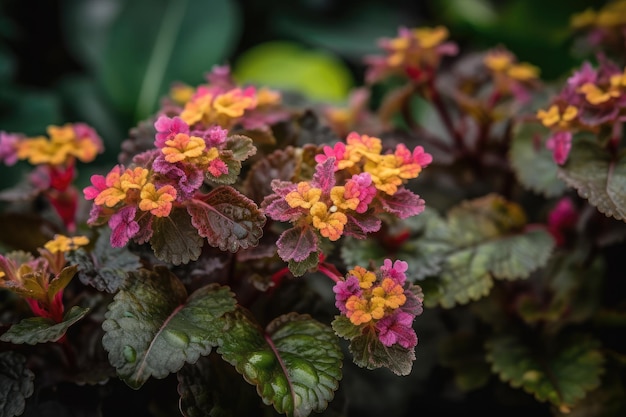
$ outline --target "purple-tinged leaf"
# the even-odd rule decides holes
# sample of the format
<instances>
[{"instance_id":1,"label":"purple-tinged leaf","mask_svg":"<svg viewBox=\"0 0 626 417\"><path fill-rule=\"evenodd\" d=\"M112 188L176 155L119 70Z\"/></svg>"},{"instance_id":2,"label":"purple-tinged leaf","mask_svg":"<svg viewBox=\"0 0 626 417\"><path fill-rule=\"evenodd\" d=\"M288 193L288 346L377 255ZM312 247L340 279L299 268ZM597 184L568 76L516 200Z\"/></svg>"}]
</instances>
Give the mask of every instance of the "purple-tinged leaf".
<instances>
[{"instance_id":1,"label":"purple-tinged leaf","mask_svg":"<svg viewBox=\"0 0 626 417\"><path fill-rule=\"evenodd\" d=\"M66 332L69 327L83 318L90 309L77 306L73 306L64 316L62 322L58 323L51 319L40 317L32 317L24 319L18 323L14 324L11 328L0 337L0 341L10 342L16 344L25 344L34 345L39 343L54 342L60 339Z\"/></svg>"},{"instance_id":2,"label":"purple-tinged leaf","mask_svg":"<svg viewBox=\"0 0 626 417\"><path fill-rule=\"evenodd\" d=\"M315 232L309 226L300 226L291 228L283 232L276 243L279 256L285 261L290 261L301 262L308 258L310 254L318 250L318 238Z\"/></svg>"},{"instance_id":3,"label":"purple-tinged leaf","mask_svg":"<svg viewBox=\"0 0 626 417\"><path fill-rule=\"evenodd\" d=\"M414 348L407 349L397 344L387 347L380 341L375 331L368 328L369 331L355 337L350 340L349 350L352 354L354 363L361 367L372 370L383 367L387 368L397 375L402 376L408 375L411 371L415 358L415 353Z\"/></svg>"},{"instance_id":4,"label":"purple-tinged leaf","mask_svg":"<svg viewBox=\"0 0 626 417\"><path fill-rule=\"evenodd\" d=\"M131 275L124 288L118 292L109 307L102 326L105 334L102 340L103 346L109 353L109 361L117 370L119 376L132 388L138 389L151 377L161 379L173 372L177 372L186 363L195 363L200 356L209 354L220 338L224 324L221 316L235 308L235 299L229 288L213 284L200 288L188 297L184 285L165 267L158 267L153 271L143 269Z\"/></svg>"},{"instance_id":5,"label":"purple-tinged leaf","mask_svg":"<svg viewBox=\"0 0 626 417\"><path fill-rule=\"evenodd\" d=\"M271 183L275 180L289 181L290 185L293 179L296 166L295 151L293 147L289 147L284 150L280 149L275 151L252 165L243 183L243 189L245 194L259 204L274 191Z\"/></svg>"},{"instance_id":6,"label":"purple-tinged leaf","mask_svg":"<svg viewBox=\"0 0 626 417\"><path fill-rule=\"evenodd\" d=\"M198 231L192 224L190 216L185 209L174 208L168 217L155 217L152 223L153 233L150 239L150 244L156 257L165 262L170 262L176 265L185 264L193 260L197 260L200 255L203 244L203 238L198 235Z\"/></svg>"},{"instance_id":7,"label":"purple-tinged leaf","mask_svg":"<svg viewBox=\"0 0 626 417\"><path fill-rule=\"evenodd\" d=\"M237 161L242 162L252 156L256 154L257 150L253 143L252 139L243 135L236 134L236 135L229 136L227 140L226 149L232 152L232 158Z\"/></svg>"},{"instance_id":8,"label":"purple-tinged leaf","mask_svg":"<svg viewBox=\"0 0 626 417\"><path fill-rule=\"evenodd\" d=\"M265 215L276 221L294 221L303 215L303 209L299 207L293 208L288 204L284 197L277 194L273 194L266 196L262 203L262 208Z\"/></svg>"},{"instance_id":9,"label":"purple-tinged leaf","mask_svg":"<svg viewBox=\"0 0 626 417\"><path fill-rule=\"evenodd\" d=\"M263 233L263 229L266 219L254 202L231 187L223 186L215 189L205 196L196 195L194 199L187 202L186 206L193 225L198 231L199 235L206 238L209 244L214 247L218 247L222 250L227 250L234 253L240 248L245 249L249 247L256 246Z\"/></svg>"},{"instance_id":10,"label":"purple-tinged leaf","mask_svg":"<svg viewBox=\"0 0 626 417\"><path fill-rule=\"evenodd\" d=\"M4 417L12 417L20 415L24 412L25 402L34 392L34 385L33 381L35 377L34 373L26 366L26 358L17 352L9 351L0 352L0 415Z\"/></svg>"},{"instance_id":11,"label":"purple-tinged leaf","mask_svg":"<svg viewBox=\"0 0 626 417\"><path fill-rule=\"evenodd\" d=\"M401 219L405 219L409 217L417 215L423 212L425 208L425 201L409 190L401 187L394 195L390 196L386 194L380 200L384 210L395 215Z\"/></svg>"},{"instance_id":12,"label":"purple-tinged leaf","mask_svg":"<svg viewBox=\"0 0 626 417\"><path fill-rule=\"evenodd\" d=\"M321 413L332 399L342 376L341 370L343 357L341 349L333 332L330 328L316 321L309 316L292 313L276 318L263 330L244 310L240 309L233 313L226 315L227 322L218 351L226 361L234 365L237 371L242 374L246 381L257 386L257 392L266 404L271 405L280 413L296 417L306 417L313 411Z\"/></svg>"},{"instance_id":13,"label":"purple-tinged leaf","mask_svg":"<svg viewBox=\"0 0 626 417\"><path fill-rule=\"evenodd\" d=\"M326 194L330 193L331 188L336 185L335 172L335 157L331 157L322 163L317 165L311 183L312 186L322 189L322 194Z\"/></svg>"},{"instance_id":14,"label":"purple-tinged leaf","mask_svg":"<svg viewBox=\"0 0 626 417\"><path fill-rule=\"evenodd\" d=\"M375 217L370 211L362 214L354 213L356 214L347 214L348 221L344 228L344 235L353 237L359 239L365 239L369 233L377 232L380 228L382 223L379 217Z\"/></svg>"}]
</instances>

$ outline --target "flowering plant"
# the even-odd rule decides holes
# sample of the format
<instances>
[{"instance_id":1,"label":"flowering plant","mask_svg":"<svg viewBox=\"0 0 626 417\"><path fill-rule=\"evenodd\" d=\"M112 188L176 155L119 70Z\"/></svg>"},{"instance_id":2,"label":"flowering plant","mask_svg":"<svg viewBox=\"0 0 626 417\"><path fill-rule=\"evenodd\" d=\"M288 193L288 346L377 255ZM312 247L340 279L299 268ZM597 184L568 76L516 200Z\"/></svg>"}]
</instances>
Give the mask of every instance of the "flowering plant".
<instances>
[{"instance_id":1,"label":"flowering plant","mask_svg":"<svg viewBox=\"0 0 626 417\"><path fill-rule=\"evenodd\" d=\"M626 112L625 22L622 2L575 16L572 21L582 40L602 52L573 71L548 99L538 66L523 62L503 46L475 54L464 54L444 26L399 29L396 37L380 40L380 54L366 57L365 85L354 90L345 107L322 104L293 105L276 89L236 83L228 65L214 66L201 85L174 84L156 112L130 131L115 164L108 172L94 173L80 194L75 184L78 163L91 163L105 148L96 131L82 122L48 127L48 138L0 131L0 160L9 167L21 161L34 166L25 183L0 193L8 219L20 217L26 208L33 217L31 239L8 244L0 259L0 286L3 290L1 352L3 392L2 415L18 416L34 404L33 391L68 383L91 387L121 381L136 391L175 378L180 413L186 416L253 413L261 401L266 412L305 417L313 412L329 413L344 374L385 368L398 378L409 378L415 368L433 369L420 358L421 322L442 322L438 357L466 393L497 383L525 391L540 410L553 415L583 415L592 409L602 416L619 415L626 407L622 394L625 349L611 337L611 326L624 326L623 298L605 300L613 285L615 260L609 253L626 236L626 172L623 167L623 123ZM369 102L376 88L385 90L379 103ZM350 391L341 392L337 402L348 404Z\"/></svg>"}]
</instances>

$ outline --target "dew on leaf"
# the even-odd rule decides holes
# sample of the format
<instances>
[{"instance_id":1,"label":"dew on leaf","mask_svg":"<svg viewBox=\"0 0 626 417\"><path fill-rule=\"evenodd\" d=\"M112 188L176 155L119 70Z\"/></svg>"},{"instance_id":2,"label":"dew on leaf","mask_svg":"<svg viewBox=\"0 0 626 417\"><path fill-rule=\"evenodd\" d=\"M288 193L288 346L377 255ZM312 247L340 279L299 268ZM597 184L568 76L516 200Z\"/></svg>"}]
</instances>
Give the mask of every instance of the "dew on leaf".
<instances>
[{"instance_id":1,"label":"dew on leaf","mask_svg":"<svg viewBox=\"0 0 626 417\"><path fill-rule=\"evenodd\" d=\"M123 347L123 354L126 361L130 363L134 363L136 360L136 350L131 346L127 345Z\"/></svg>"},{"instance_id":2,"label":"dew on leaf","mask_svg":"<svg viewBox=\"0 0 626 417\"><path fill-rule=\"evenodd\" d=\"M189 336L183 332L171 329L167 329L164 333L166 339L172 344L181 347L187 347L190 341Z\"/></svg>"}]
</instances>

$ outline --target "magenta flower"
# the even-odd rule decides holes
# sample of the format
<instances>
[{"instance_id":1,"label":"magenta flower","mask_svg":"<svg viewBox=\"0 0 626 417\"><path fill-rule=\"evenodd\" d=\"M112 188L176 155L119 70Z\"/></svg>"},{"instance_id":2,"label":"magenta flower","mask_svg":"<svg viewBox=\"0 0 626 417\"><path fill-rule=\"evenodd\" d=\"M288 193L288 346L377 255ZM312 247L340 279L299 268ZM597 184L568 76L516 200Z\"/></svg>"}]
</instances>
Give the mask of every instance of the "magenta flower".
<instances>
[{"instance_id":1,"label":"magenta flower","mask_svg":"<svg viewBox=\"0 0 626 417\"><path fill-rule=\"evenodd\" d=\"M17 145L20 139L20 135L8 133L0 130L0 162L4 163L5 165L10 166L14 165L18 161L17 150Z\"/></svg>"},{"instance_id":2,"label":"magenta flower","mask_svg":"<svg viewBox=\"0 0 626 417\"><path fill-rule=\"evenodd\" d=\"M406 275L405 273L408 269L408 263L404 261L398 260L392 263L391 259L385 259L383 266L380 267L380 271L383 276L390 278L400 285L404 285L406 279Z\"/></svg>"},{"instance_id":3,"label":"magenta flower","mask_svg":"<svg viewBox=\"0 0 626 417\"><path fill-rule=\"evenodd\" d=\"M166 116L160 116L154 124L157 131L155 138L155 146L162 149L165 145L165 142L174 138L179 133L189 134L189 126L179 117L170 118Z\"/></svg>"},{"instance_id":4,"label":"magenta flower","mask_svg":"<svg viewBox=\"0 0 626 417\"><path fill-rule=\"evenodd\" d=\"M360 286L358 278L352 275L351 275L346 278L345 282L341 280L337 282L333 288L333 292L335 293L335 305L341 312L345 314L347 310L345 305L347 300L354 295L360 297L362 292Z\"/></svg>"},{"instance_id":5,"label":"magenta flower","mask_svg":"<svg viewBox=\"0 0 626 417\"><path fill-rule=\"evenodd\" d=\"M140 228L139 224L135 220L136 210L136 206L125 206L116 213L111 216L108 223L112 231L110 241L112 247L124 247L132 237L133 237L139 232Z\"/></svg>"},{"instance_id":6,"label":"magenta flower","mask_svg":"<svg viewBox=\"0 0 626 417\"><path fill-rule=\"evenodd\" d=\"M389 347L397 343L401 346L407 349L411 349L417 345L417 336L412 327L414 316L405 312L398 310L393 314L384 317L376 323L376 327L379 339L383 345Z\"/></svg>"},{"instance_id":7,"label":"magenta flower","mask_svg":"<svg viewBox=\"0 0 626 417\"><path fill-rule=\"evenodd\" d=\"M551 136L546 143L546 148L552 151L554 160L558 165L563 165L567 159L571 148L572 133L568 131L558 131Z\"/></svg>"}]
</instances>

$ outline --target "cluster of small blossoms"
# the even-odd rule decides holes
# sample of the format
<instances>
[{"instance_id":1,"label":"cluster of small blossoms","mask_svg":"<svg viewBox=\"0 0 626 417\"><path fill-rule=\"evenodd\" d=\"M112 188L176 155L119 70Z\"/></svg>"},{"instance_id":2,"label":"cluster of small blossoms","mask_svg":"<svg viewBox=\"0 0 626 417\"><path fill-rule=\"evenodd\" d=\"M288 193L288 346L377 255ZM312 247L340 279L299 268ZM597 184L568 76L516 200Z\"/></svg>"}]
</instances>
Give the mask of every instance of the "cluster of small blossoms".
<instances>
[{"instance_id":1,"label":"cluster of small blossoms","mask_svg":"<svg viewBox=\"0 0 626 417\"><path fill-rule=\"evenodd\" d=\"M539 68L528 63L524 62L518 62L515 56L509 51L503 48L497 48L487 52L482 62L490 72L493 78L495 92L499 96L513 95L519 102L526 102L530 97L528 90L538 79L539 75Z\"/></svg>"},{"instance_id":2,"label":"cluster of small blossoms","mask_svg":"<svg viewBox=\"0 0 626 417\"><path fill-rule=\"evenodd\" d=\"M101 138L97 134L91 127L82 123L59 126L52 125L47 128L47 136L27 137L23 135L0 132L0 161L7 165L13 165L19 160L26 160L31 164L37 166L37 170L31 174L30 179L33 186L42 191L57 212L68 229L73 230L75 223L75 214L77 206L77 197L75 189L71 185L75 175L75 165L77 160L86 163L92 162L103 149Z\"/></svg>"},{"instance_id":3,"label":"cluster of small blossoms","mask_svg":"<svg viewBox=\"0 0 626 417\"><path fill-rule=\"evenodd\" d=\"M588 61L584 63L581 68L570 77L562 91L554 98L548 109L539 109L536 116L542 124L551 129L552 133L545 144L552 151L554 161L561 165L565 163L571 150L573 134L579 131L589 131L596 132L604 127L611 131L623 120L626 107L626 68L621 68L611 61L604 59L596 70ZM614 140L618 140L619 132L614 132Z\"/></svg>"},{"instance_id":4,"label":"cluster of small blossoms","mask_svg":"<svg viewBox=\"0 0 626 417\"><path fill-rule=\"evenodd\" d=\"M296 183L282 182L272 184L275 194L267 198L264 202L265 211L268 216L279 221L290 221L295 224L311 225L324 237L336 242L349 227L351 235L358 236L363 232L377 231L381 224L377 221L375 229L362 229L362 225L350 225L351 220L361 215L371 214L385 210L380 207L380 200L393 197L407 180L417 177L423 168L432 161L431 155L425 153L422 147L416 147L412 152L403 144L397 145L395 151L384 154L381 139L352 132L347 136L346 143L338 142L333 147L324 145L322 154L316 155L316 173L311 180ZM418 196L411 194L415 204L408 213L395 213L402 218L417 214L423 210L424 202ZM361 226L361 232L355 233Z\"/></svg>"},{"instance_id":5,"label":"cluster of small blossoms","mask_svg":"<svg viewBox=\"0 0 626 417\"><path fill-rule=\"evenodd\" d=\"M429 27L411 28L401 27L396 38L384 38L379 41L379 46L386 52L386 56L372 56L366 57L366 62L369 66L366 75L366 80L371 83L381 80L391 74L400 74L416 81L424 81L432 79L435 71L439 66L443 56L452 56L458 54L458 47L455 43L446 41L449 35L447 28L439 26L433 28Z\"/></svg>"},{"instance_id":6,"label":"cluster of small blossoms","mask_svg":"<svg viewBox=\"0 0 626 417\"><path fill-rule=\"evenodd\" d=\"M382 141L376 137L350 132L346 138L346 143L338 142L333 146L323 146L323 153L315 157L316 162L321 163L332 157L335 161L335 171L351 175L367 174L361 178L370 178L373 185L376 189L388 195L394 195L407 180L417 178L422 170L432 162L432 156L424 151L423 147L417 146L412 152L403 143L398 144L393 152L383 153Z\"/></svg>"},{"instance_id":7,"label":"cluster of small blossoms","mask_svg":"<svg viewBox=\"0 0 626 417\"><path fill-rule=\"evenodd\" d=\"M212 126L219 126L229 130L238 125L246 129L257 129L287 117L287 113L280 109L281 96L278 92L265 88L258 89L254 86L240 87L231 78L229 66L216 66L207 76L208 83L193 87L180 84L173 87L170 94L175 107L168 109L168 113L175 112L187 125L200 129Z\"/></svg>"},{"instance_id":8,"label":"cluster of small blossoms","mask_svg":"<svg viewBox=\"0 0 626 417\"><path fill-rule=\"evenodd\" d=\"M130 167L116 165L106 176L96 175L91 177L92 185L83 190L86 199L94 202L88 221L89 225L100 225L107 222L111 229L111 244L115 247L125 246L131 238L140 243L146 242L152 235L151 223L154 217L169 217L174 204L181 203L190 198L198 191L204 182L205 176L209 174L216 179L228 174L228 167L223 157L228 131L216 125L204 130L191 130L189 125L179 117L160 116L156 121L155 149L136 155Z\"/></svg>"},{"instance_id":9,"label":"cluster of small blossoms","mask_svg":"<svg viewBox=\"0 0 626 417\"><path fill-rule=\"evenodd\" d=\"M590 8L571 17L571 25L573 29L589 31L588 38L590 45L595 47L608 45L619 48L619 50L624 51L624 42L626 39L625 28L626 30L626 0L618 0L614 1L610 1L597 11Z\"/></svg>"},{"instance_id":10,"label":"cluster of small blossoms","mask_svg":"<svg viewBox=\"0 0 626 417\"><path fill-rule=\"evenodd\" d=\"M63 290L75 273L75 269L71 270L65 267L67 263L65 254L89 243L89 239L83 236L70 237L63 235L55 235L53 240L48 241L39 251L40 256L35 258L30 253L22 252L13 252L4 256L0 254L0 288L5 288L25 298L33 313L38 316L51 319L60 323L63 319L64 308L62 300L63 296Z\"/></svg>"},{"instance_id":11,"label":"cluster of small blossoms","mask_svg":"<svg viewBox=\"0 0 626 417\"><path fill-rule=\"evenodd\" d=\"M359 266L349 271L344 279L338 280L333 289L335 296L335 304L342 314L346 316L353 325L361 327L363 333L375 331L380 342L387 347L397 344L407 349L411 349L417 345L417 337L412 327L413 319L422 312L422 302L421 293L412 291L410 285L406 281L407 263L399 260L393 262L387 258L376 273Z\"/></svg>"}]
</instances>

